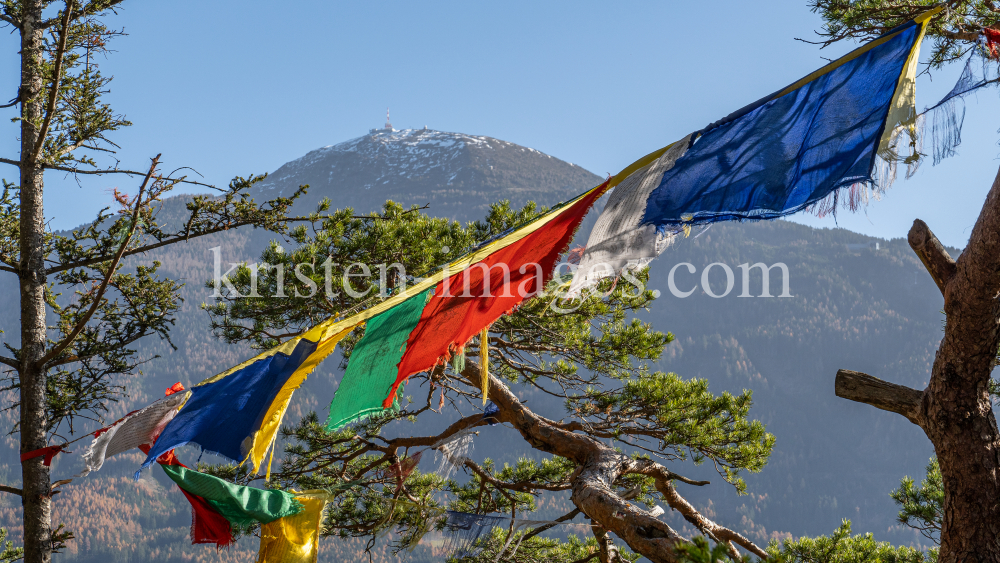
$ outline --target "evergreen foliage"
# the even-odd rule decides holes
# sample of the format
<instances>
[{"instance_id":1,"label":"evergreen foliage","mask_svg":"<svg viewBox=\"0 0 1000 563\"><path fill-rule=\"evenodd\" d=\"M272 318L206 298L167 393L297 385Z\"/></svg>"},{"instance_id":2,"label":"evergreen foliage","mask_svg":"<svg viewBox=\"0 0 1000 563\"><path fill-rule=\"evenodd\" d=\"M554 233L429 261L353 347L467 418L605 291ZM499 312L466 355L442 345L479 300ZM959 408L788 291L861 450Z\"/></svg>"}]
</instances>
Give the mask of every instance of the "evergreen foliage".
<instances>
[{"instance_id":1,"label":"evergreen foliage","mask_svg":"<svg viewBox=\"0 0 1000 563\"><path fill-rule=\"evenodd\" d=\"M866 41L875 38L941 3L934 0L865 0L861 1L839 0L810 0L809 4L824 20L823 30L819 32L821 46L826 46L845 40ZM986 0L952 0L944 3L947 11L929 22L926 34L932 45L927 63L928 70L940 68L963 57L973 46L982 27L1000 27L1000 15L993 2Z\"/></svg>"},{"instance_id":2,"label":"evergreen foliage","mask_svg":"<svg viewBox=\"0 0 1000 563\"><path fill-rule=\"evenodd\" d=\"M560 426L615 445L634 457L636 466L687 459L712 462L722 477L743 492L742 473L761 471L775 441L760 422L748 419L751 393L713 395L706 382L648 370L647 362L658 359L673 337L633 317L652 303L653 292L645 289L645 270L631 282L606 280L595 293L572 305L551 292L530 299L490 327L490 372L511 388L531 387L565 399ZM548 455L507 464L465 462L462 468L468 477L445 478L418 470L401 479L398 465L438 440L437 436L413 436L412 423L445 412L455 428L482 425L480 390L447 367L411 376L402 409L329 433L314 412L283 431L286 453L279 468L273 468L271 486L299 489L345 487L331 504L323 531L325 535L368 538L370 548L377 537L394 530L391 541L397 551L413 547L427 532L442 527L441 509L522 517L538 508L539 497L571 490L581 467L566 458ZM334 314L344 315L376 302L382 289L412 284L415 278L545 211L532 204L514 210L506 201L494 205L484 220L461 226L388 202L380 213L360 222L349 208L291 232L297 247L286 250L273 244L260 255L267 267L244 264L230 278L231 287L218 287L222 295L206 306L218 336L229 342L248 342L258 348L269 347ZM541 539L529 531L517 531L532 536L523 542L516 560L575 560L594 541ZM652 508L662 500L652 477L630 471L613 483L615 494ZM330 296L324 290L324 264L337 282L349 279L351 294L337 286ZM405 276L396 269L380 288L377 264L405 265ZM355 261L371 266L372 277L344 278ZM484 545L476 560L494 560L498 531ZM275 263L287 273L304 262L303 278L275 274ZM361 334L343 340L345 364ZM465 350L469 362L479 354L477 338ZM479 440L491 432L509 431L483 427ZM313 217L328 210L329 202L322 202ZM624 561L634 556L610 547ZM563 516L567 521L581 513L576 508ZM569 280L553 279L550 291ZM242 297L253 293L255 270L258 297ZM278 295L313 295L291 300Z\"/></svg>"},{"instance_id":3,"label":"evergreen foliage","mask_svg":"<svg viewBox=\"0 0 1000 563\"><path fill-rule=\"evenodd\" d=\"M13 563L22 559L23 557L23 548L15 547L11 541L7 540L7 530L4 528L0 528L0 563Z\"/></svg>"},{"instance_id":4,"label":"evergreen foliage","mask_svg":"<svg viewBox=\"0 0 1000 563\"><path fill-rule=\"evenodd\" d=\"M893 546L887 542L876 541L871 533L855 535L851 536L851 525L849 520L844 520L843 524L829 536L772 542L768 548L768 553L774 561L784 563L928 563L937 561L936 549L927 553L913 548L901 546Z\"/></svg>"},{"instance_id":5,"label":"evergreen foliage","mask_svg":"<svg viewBox=\"0 0 1000 563\"><path fill-rule=\"evenodd\" d=\"M903 478L899 488L891 492L891 497L900 507L898 518L899 522L918 530L926 537L936 543L940 542L941 523L943 519L944 491L941 473L936 458L932 458L926 467L926 475L918 487L913 479L907 476Z\"/></svg>"},{"instance_id":6,"label":"evergreen foliage","mask_svg":"<svg viewBox=\"0 0 1000 563\"><path fill-rule=\"evenodd\" d=\"M17 181L2 180L0 199L0 272L15 276L20 287L20 326L3 326L3 331L20 337L4 339L7 354L0 357L6 368L0 390L8 393L21 421L6 430L19 434L21 453L68 441L77 429L77 418L101 423L111 404L129 393L119 378L138 370L152 357L137 355L137 343L151 335L167 341L180 305L180 282L159 275L160 263L141 258L151 250L241 226L251 226L279 233L287 231L287 211L303 190L259 204L248 193L263 176L237 177L216 196L198 196L189 201L183 221L161 221L162 199L181 184L208 185L159 170L160 154L152 158L148 169L131 170L119 166L112 134L131 124L105 101L112 78L100 72L98 61L113 52L109 45L123 34L105 23L121 0L103 0L54 2L47 0L1 0L0 27L10 27L21 41L20 89L11 102L0 106L15 113L21 152L16 158L0 157L0 164L13 167ZM45 171L60 171L76 181L81 175L127 176L137 183L131 195L115 189L108 206L89 224L68 234L50 231L43 209ZM21 463L23 493L5 485L4 492L22 496L26 561L45 563L73 537L72 531L51 523L52 485L48 467L34 458Z\"/></svg>"}]
</instances>

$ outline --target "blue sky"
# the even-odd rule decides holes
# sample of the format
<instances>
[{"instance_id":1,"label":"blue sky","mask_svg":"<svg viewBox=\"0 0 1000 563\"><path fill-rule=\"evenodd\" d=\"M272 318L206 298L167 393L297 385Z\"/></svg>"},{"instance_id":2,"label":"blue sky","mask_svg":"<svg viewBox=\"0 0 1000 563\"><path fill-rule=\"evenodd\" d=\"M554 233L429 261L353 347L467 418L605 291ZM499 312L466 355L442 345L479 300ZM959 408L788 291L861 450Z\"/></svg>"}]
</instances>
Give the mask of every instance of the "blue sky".
<instances>
[{"instance_id":1,"label":"blue sky","mask_svg":"<svg viewBox=\"0 0 1000 563\"><path fill-rule=\"evenodd\" d=\"M312 149L354 138L382 125L387 106L396 128L422 127L490 136L528 146L580 165L602 176L791 82L853 47L847 43L823 51L793 38L811 38L822 22L802 0L772 0L766 4L730 1L704 2L318 2L302 0L280 6L255 0L159 3L127 1L110 22L130 34L116 41L102 70L115 76L109 100L136 125L113 136L123 167L142 168L161 151L167 167L192 166L211 183L223 184L234 175L268 172ZM799 215L793 219L815 226L839 226L882 237L903 237L915 217L923 218L946 244L963 247L998 167L998 92L985 91L969 104L960 155L934 168L926 165L913 180L897 182L887 197L856 214L841 213L836 220ZM136 182L120 176L76 182L62 174L47 175L46 214L56 229L83 223L109 201L108 187L134 191ZM13 97L17 84L16 35L0 34L0 99ZM950 89L960 69L954 68L918 82L918 106L929 105ZM0 109L0 156L17 157L16 128ZM14 168L3 167L0 177L16 179Z\"/></svg>"}]
</instances>

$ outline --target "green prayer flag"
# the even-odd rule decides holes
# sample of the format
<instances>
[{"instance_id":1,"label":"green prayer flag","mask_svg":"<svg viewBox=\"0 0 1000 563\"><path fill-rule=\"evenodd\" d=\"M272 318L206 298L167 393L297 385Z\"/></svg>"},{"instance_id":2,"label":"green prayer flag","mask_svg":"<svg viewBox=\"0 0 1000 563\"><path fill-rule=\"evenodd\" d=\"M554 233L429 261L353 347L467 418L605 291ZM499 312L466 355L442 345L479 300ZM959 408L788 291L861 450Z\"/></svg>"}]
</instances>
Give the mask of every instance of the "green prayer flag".
<instances>
[{"instance_id":1,"label":"green prayer flag","mask_svg":"<svg viewBox=\"0 0 1000 563\"><path fill-rule=\"evenodd\" d=\"M235 527L245 529L256 522L266 524L283 517L293 515L302 511L303 507L293 494L279 490L267 490L238 485L219 478L176 465L161 465L165 472L177 485L187 492L204 498L224 517Z\"/></svg>"},{"instance_id":2,"label":"green prayer flag","mask_svg":"<svg viewBox=\"0 0 1000 563\"><path fill-rule=\"evenodd\" d=\"M353 349L346 371L330 405L330 413L326 427L332 431L364 418L390 409L383 409L382 405L397 378L398 365L402 358L409 335L417 324L428 299L433 292L431 288L368 320L364 335ZM394 403L393 409L398 409L398 403Z\"/></svg>"}]
</instances>

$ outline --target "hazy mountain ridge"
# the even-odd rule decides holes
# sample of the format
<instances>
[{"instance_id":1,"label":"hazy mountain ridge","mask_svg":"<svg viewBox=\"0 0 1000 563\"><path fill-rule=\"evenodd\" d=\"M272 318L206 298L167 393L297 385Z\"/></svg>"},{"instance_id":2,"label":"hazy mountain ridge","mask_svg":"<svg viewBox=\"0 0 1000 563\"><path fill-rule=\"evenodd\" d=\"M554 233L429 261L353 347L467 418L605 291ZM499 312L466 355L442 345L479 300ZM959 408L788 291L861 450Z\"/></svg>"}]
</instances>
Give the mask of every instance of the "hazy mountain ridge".
<instances>
[{"instance_id":1,"label":"hazy mountain ridge","mask_svg":"<svg viewBox=\"0 0 1000 563\"><path fill-rule=\"evenodd\" d=\"M920 541L918 535L894 525L895 509L887 495L903 475L919 476L932 449L918 429L900 417L835 398L832 379L838 367L857 369L896 383L922 387L940 336L941 296L903 240L881 241L880 250L854 250L848 244L865 246L876 239L841 230L819 230L781 221L718 225L696 237L681 239L652 266L651 285L665 294L643 318L676 335L656 367L683 376L708 378L713 392L753 389L756 403L750 415L763 420L777 437L775 453L762 473L748 478L750 495L740 498L708 467L677 463L677 472L712 480L712 486L683 490L701 509L760 542L777 536L828 533L845 517L854 518L856 531L875 531L878 538L907 543ZM309 212L322 197L330 197L334 208L353 207L359 212L375 211L387 199L418 205L431 202L428 213L464 221L482 218L491 203L508 197L517 206L532 198L547 206L572 197L600 182L595 174L533 150L490 138L426 130L380 131L312 152L279 168L254 190L261 199L288 193L300 184L311 184L308 196L296 209ZM189 512L181 493L155 469L134 486L126 478L139 462L124 455L103 470L64 488L56 504L56 518L78 533L63 561L141 560L150 553L165 561L207 561L249 558L256 541L245 540L236 551L217 553L209 547L188 545ZM161 250L137 261L161 261L161 274L185 281L184 300L172 337L176 352L165 342L148 338L139 349L144 356L163 355L124 379L132 395L113 407L106 418L113 419L156 398L172 383L194 384L253 355L247 347L223 345L209 333L207 315L197 307L210 296L203 283L213 275L212 248L218 247L223 264L256 259L268 234L237 229ZM793 298L739 298L740 278L730 296L713 300L700 290L685 300L669 294L666 278L673 265L686 261L696 265L699 274L677 276L679 285L696 286L703 267L717 261L735 267L743 262L787 263ZM313 374L292 402L290 420L312 409L323 415L342 374L337 358L330 358ZM522 440L510 429L495 427L478 444L471 457L507 459L526 449ZM363 543L325 539L323 560L359 559ZM13 439L7 438L0 468L0 482L16 485L19 476ZM560 418L561 404L534 390L518 391L538 412ZM0 496L0 525L16 529L18 506L6 495ZM76 473L76 454L56 457L53 474L57 480ZM430 432L462 415L451 412L423 422L413 431ZM165 200L164 213L180 218L186 198ZM17 319L17 305L9 302L0 312L4 321ZM198 459L197 449L186 448L178 455L185 461ZM557 512L568 500L550 500L543 510ZM670 511L664 517L679 528L685 524ZM5 324L5 340L17 336L12 324ZM430 554L417 551L412 560L429 560ZM390 554L381 550L375 560L387 560ZM12 423L12 410L0 414ZM420 469L433 470L430 458ZM759 282L750 291L759 296Z\"/></svg>"}]
</instances>

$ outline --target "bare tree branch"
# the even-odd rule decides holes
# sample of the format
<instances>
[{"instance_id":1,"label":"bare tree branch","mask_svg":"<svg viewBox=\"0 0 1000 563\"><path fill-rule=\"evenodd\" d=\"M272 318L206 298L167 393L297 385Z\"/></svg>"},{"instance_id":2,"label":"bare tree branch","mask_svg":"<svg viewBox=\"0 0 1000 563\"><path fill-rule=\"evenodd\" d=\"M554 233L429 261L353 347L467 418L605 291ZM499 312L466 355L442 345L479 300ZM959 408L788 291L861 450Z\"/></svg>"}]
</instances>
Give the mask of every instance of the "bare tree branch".
<instances>
[{"instance_id":1,"label":"bare tree branch","mask_svg":"<svg viewBox=\"0 0 1000 563\"><path fill-rule=\"evenodd\" d=\"M920 259L944 296L947 283L954 277L957 270L956 262L929 228L922 220L916 218L908 234L908 242L910 246Z\"/></svg>"},{"instance_id":2,"label":"bare tree branch","mask_svg":"<svg viewBox=\"0 0 1000 563\"><path fill-rule=\"evenodd\" d=\"M879 409L900 414L918 426L922 426L921 404L925 392L887 382L861 372L842 369L837 372L835 383L835 392L838 397L871 405Z\"/></svg>"},{"instance_id":3,"label":"bare tree branch","mask_svg":"<svg viewBox=\"0 0 1000 563\"><path fill-rule=\"evenodd\" d=\"M17 104L22 100L20 100L21 94L21 90L19 87L18 90L17 95L13 98L6 104L0 105L0 109L5 108L11 107Z\"/></svg>"},{"instance_id":4,"label":"bare tree branch","mask_svg":"<svg viewBox=\"0 0 1000 563\"><path fill-rule=\"evenodd\" d=\"M569 483L565 484L543 485L533 481L524 481L516 483L509 483L498 480L489 475L477 464L470 460L466 460L464 464L481 477L485 481L491 484L498 490L502 489L520 492L529 492L535 490L558 491L569 490Z\"/></svg>"},{"instance_id":5,"label":"bare tree branch","mask_svg":"<svg viewBox=\"0 0 1000 563\"><path fill-rule=\"evenodd\" d=\"M622 560L618 548L614 544L613 540L608 534L607 530L598 526L592 527L592 532L598 544L598 550L594 553L599 559L600 563L620 563Z\"/></svg>"},{"instance_id":6,"label":"bare tree branch","mask_svg":"<svg viewBox=\"0 0 1000 563\"><path fill-rule=\"evenodd\" d=\"M729 544L730 554L735 562L740 559L739 553L732 547L731 543L735 543L754 554L764 559L768 557L767 553L744 536L734 531L719 525L703 516L685 499L678 493L669 480L657 478L654 485L671 507L681 513L684 518L704 533L709 534L719 542Z\"/></svg>"},{"instance_id":7,"label":"bare tree branch","mask_svg":"<svg viewBox=\"0 0 1000 563\"><path fill-rule=\"evenodd\" d=\"M0 13L0 20L9 24L18 29L22 28L21 27L21 21L9 15L4 13Z\"/></svg>"},{"instance_id":8,"label":"bare tree branch","mask_svg":"<svg viewBox=\"0 0 1000 563\"><path fill-rule=\"evenodd\" d=\"M556 524L546 524L533 529L524 535L521 541L523 541L548 530L556 526ZM581 513L580 508L575 508L572 511L554 520L553 522L565 522L571 520Z\"/></svg>"},{"instance_id":9,"label":"bare tree branch","mask_svg":"<svg viewBox=\"0 0 1000 563\"><path fill-rule=\"evenodd\" d=\"M939 31L941 35L950 39L971 42L976 42L981 34L979 31L973 32L955 32L943 29Z\"/></svg>"},{"instance_id":10,"label":"bare tree branch","mask_svg":"<svg viewBox=\"0 0 1000 563\"><path fill-rule=\"evenodd\" d=\"M142 253L175 243L192 239L252 224L252 220L229 223L207 230L192 234L183 234L167 238L157 242L127 250L123 256L127 257ZM90 266L111 260L114 256L103 255L85 260L54 266L46 271L46 275L52 274L75 268ZM287 222L308 221L312 220L307 218L294 218L283 220Z\"/></svg>"},{"instance_id":11,"label":"bare tree branch","mask_svg":"<svg viewBox=\"0 0 1000 563\"><path fill-rule=\"evenodd\" d=\"M71 145L69 145L61 149L53 156L58 157L69 153L81 148L115 154L116 151L92 145L86 145L88 141L94 139L83 139Z\"/></svg>"},{"instance_id":12,"label":"bare tree branch","mask_svg":"<svg viewBox=\"0 0 1000 563\"><path fill-rule=\"evenodd\" d=\"M106 347L93 350L82 356L73 355L67 356L56 361L52 361L48 364L48 368L52 368L76 362L85 361L106 352L109 348ZM115 346L120 347L127 346L151 334L147 332L144 332L127 339L121 340L115 343ZM0 357L0 362L2 362L3 357Z\"/></svg>"},{"instance_id":13,"label":"bare tree branch","mask_svg":"<svg viewBox=\"0 0 1000 563\"><path fill-rule=\"evenodd\" d=\"M630 471L649 467L603 444L592 437L563 430L525 407L502 381L490 375L489 397L499 409L497 419L511 424L534 449L571 459L581 467L571 481L572 491L571 500L586 516L623 540L636 552L657 563L677 561L675 550L677 545L688 541L665 523L628 503L611 485L619 477ZM766 559L766 552L742 536L703 517L692 508L692 517L699 516L707 529L715 530L733 541L739 540L745 549ZM461 374L473 387L480 388L481 371L477 363L468 360ZM666 471L660 480L671 487L664 490L669 494L672 490Z\"/></svg>"},{"instance_id":14,"label":"bare tree branch","mask_svg":"<svg viewBox=\"0 0 1000 563\"><path fill-rule=\"evenodd\" d=\"M0 485L0 492L3 492L19 496L23 496L23 492L22 489L8 486L4 485Z\"/></svg>"},{"instance_id":15,"label":"bare tree branch","mask_svg":"<svg viewBox=\"0 0 1000 563\"><path fill-rule=\"evenodd\" d=\"M56 170L68 172L72 174L94 175L117 174L123 174L131 176L140 176L146 174L143 172L120 169L109 169L87 170L76 167L69 167L60 165L48 164L42 164L42 168L48 170ZM194 185L210 188L219 191L223 190L213 185L186 179L186 177L175 180L179 183ZM20 162L4 159L0 159L0 163L5 163L20 166Z\"/></svg>"},{"instance_id":16,"label":"bare tree branch","mask_svg":"<svg viewBox=\"0 0 1000 563\"><path fill-rule=\"evenodd\" d=\"M0 356L0 364L4 364L16 369L20 368L20 363L16 359L4 356Z\"/></svg>"},{"instance_id":17,"label":"bare tree branch","mask_svg":"<svg viewBox=\"0 0 1000 563\"><path fill-rule=\"evenodd\" d=\"M482 415L477 413L463 418L452 424L440 434L436 436L424 437L403 437L386 440L388 448L394 449L401 447L409 448L423 446L428 447L457 433L463 430L477 426L485 425Z\"/></svg>"},{"instance_id":18,"label":"bare tree branch","mask_svg":"<svg viewBox=\"0 0 1000 563\"><path fill-rule=\"evenodd\" d=\"M94 297L93 303L87 312L68 335L39 360L39 364L43 366L63 352L75 339L85 327L99 307L104 294L122 259L136 229L138 215L142 204L143 193L157 166L161 155L157 155L152 161L149 171L140 187L135 199L131 222L128 233L122 242L116 254L104 275L104 279Z\"/></svg>"}]
</instances>

